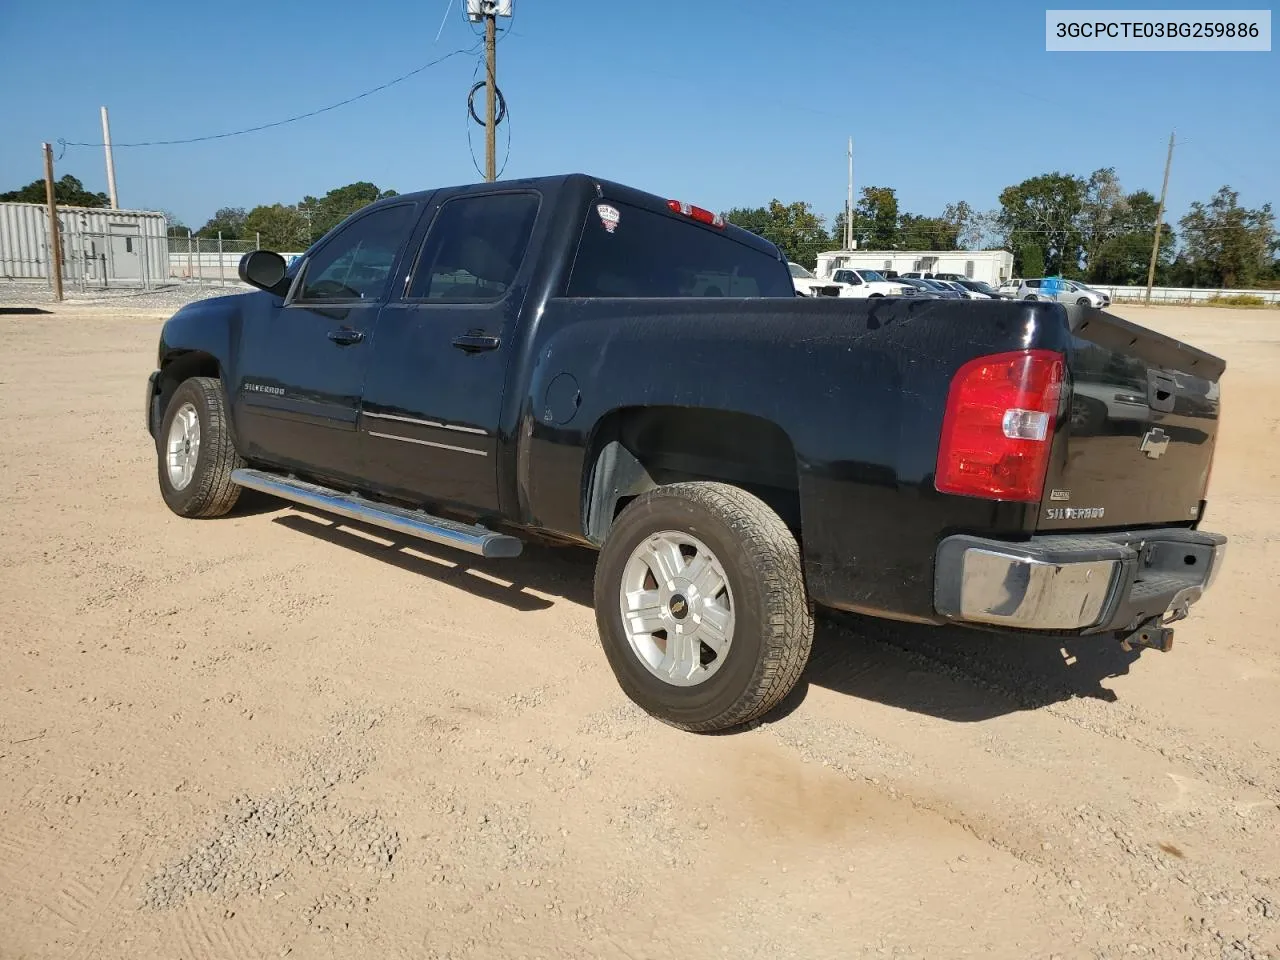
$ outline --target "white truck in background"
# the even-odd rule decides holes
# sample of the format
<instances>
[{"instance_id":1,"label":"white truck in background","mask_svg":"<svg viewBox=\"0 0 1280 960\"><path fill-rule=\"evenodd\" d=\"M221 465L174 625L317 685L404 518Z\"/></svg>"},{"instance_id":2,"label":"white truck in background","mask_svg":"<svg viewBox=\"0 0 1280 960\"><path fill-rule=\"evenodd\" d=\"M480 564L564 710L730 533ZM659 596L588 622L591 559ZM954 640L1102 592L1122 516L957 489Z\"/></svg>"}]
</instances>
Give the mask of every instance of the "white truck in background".
<instances>
[{"instance_id":1,"label":"white truck in background","mask_svg":"<svg viewBox=\"0 0 1280 960\"><path fill-rule=\"evenodd\" d=\"M848 295L843 292L845 285L829 280L820 279L812 272L800 264L793 262L787 262L796 294L803 297L826 296L836 297Z\"/></svg>"},{"instance_id":2,"label":"white truck in background","mask_svg":"<svg viewBox=\"0 0 1280 960\"><path fill-rule=\"evenodd\" d=\"M842 292L840 296L861 298L911 295L915 291L909 291L907 285L888 280L877 271L863 268L843 268L833 271L832 280L846 287L849 292Z\"/></svg>"}]
</instances>

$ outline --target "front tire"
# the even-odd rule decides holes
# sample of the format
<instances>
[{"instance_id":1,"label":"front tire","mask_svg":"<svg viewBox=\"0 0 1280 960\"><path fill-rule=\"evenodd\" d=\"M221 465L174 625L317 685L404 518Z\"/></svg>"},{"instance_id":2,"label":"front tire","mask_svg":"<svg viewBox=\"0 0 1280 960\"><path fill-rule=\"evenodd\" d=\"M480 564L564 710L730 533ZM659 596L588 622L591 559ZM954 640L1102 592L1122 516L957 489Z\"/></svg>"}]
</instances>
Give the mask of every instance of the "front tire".
<instances>
[{"instance_id":1,"label":"front tire","mask_svg":"<svg viewBox=\"0 0 1280 960\"><path fill-rule=\"evenodd\" d=\"M232 440L225 394L217 378L197 377L184 381L175 391L169 401L156 434L158 477L162 498L176 515L191 518L210 518L227 514L237 502L241 488L230 480L232 471L243 465Z\"/></svg>"},{"instance_id":2,"label":"front tire","mask_svg":"<svg viewBox=\"0 0 1280 960\"><path fill-rule=\"evenodd\" d=\"M771 710L793 689L808 662L813 640L812 608L806 592L798 543L781 519L762 500L730 484L689 482L660 487L634 499L615 521L601 551L594 584L596 618L606 656L618 682L627 696L649 714L675 727L692 732L713 732L746 724Z\"/></svg>"},{"instance_id":3,"label":"front tire","mask_svg":"<svg viewBox=\"0 0 1280 960\"><path fill-rule=\"evenodd\" d=\"M1081 297L1076 302L1078 306L1084 307L1088 307L1092 306L1092 302L1087 298Z\"/></svg>"}]
</instances>

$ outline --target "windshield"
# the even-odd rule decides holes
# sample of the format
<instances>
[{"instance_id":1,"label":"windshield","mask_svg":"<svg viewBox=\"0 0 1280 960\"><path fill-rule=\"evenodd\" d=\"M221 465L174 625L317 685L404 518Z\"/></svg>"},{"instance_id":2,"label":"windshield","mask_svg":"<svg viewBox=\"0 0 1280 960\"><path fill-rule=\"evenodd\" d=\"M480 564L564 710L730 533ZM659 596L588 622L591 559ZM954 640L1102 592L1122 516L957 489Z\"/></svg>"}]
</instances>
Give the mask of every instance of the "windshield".
<instances>
[{"instance_id":1,"label":"windshield","mask_svg":"<svg viewBox=\"0 0 1280 960\"><path fill-rule=\"evenodd\" d=\"M942 282L930 279L923 279L921 282L936 290L949 291L952 290Z\"/></svg>"},{"instance_id":2,"label":"windshield","mask_svg":"<svg viewBox=\"0 0 1280 960\"><path fill-rule=\"evenodd\" d=\"M816 279L814 274L799 264L793 263L788 263L790 273L793 278Z\"/></svg>"},{"instance_id":3,"label":"windshield","mask_svg":"<svg viewBox=\"0 0 1280 960\"><path fill-rule=\"evenodd\" d=\"M987 283L982 281L972 281L965 285L979 292L990 294L996 293L996 290Z\"/></svg>"}]
</instances>

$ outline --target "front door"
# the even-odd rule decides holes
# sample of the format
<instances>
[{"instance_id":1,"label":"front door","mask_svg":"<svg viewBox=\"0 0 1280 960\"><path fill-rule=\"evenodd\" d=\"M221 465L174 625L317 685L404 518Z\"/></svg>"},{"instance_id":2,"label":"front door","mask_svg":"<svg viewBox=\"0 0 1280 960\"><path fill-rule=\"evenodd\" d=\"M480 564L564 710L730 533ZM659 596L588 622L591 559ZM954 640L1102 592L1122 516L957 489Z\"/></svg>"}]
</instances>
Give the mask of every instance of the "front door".
<instances>
[{"instance_id":1,"label":"front door","mask_svg":"<svg viewBox=\"0 0 1280 960\"><path fill-rule=\"evenodd\" d=\"M326 478L357 478L361 474L356 429L359 401L370 354L370 341L394 271L416 223L419 205L411 201L372 209L338 229L304 264L284 302L266 293L258 296L253 307L246 307L235 396L236 429L245 455Z\"/></svg>"},{"instance_id":2,"label":"front door","mask_svg":"<svg viewBox=\"0 0 1280 960\"><path fill-rule=\"evenodd\" d=\"M464 507L480 513L499 511L497 458L501 450L498 429L508 362L517 344L517 322L528 283L529 266L525 262L541 196L528 190L459 195L440 203L422 243L403 297L392 299L380 314L362 403L361 430L368 476L376 487L418 501Z\"/></svg>"}]
</instances>

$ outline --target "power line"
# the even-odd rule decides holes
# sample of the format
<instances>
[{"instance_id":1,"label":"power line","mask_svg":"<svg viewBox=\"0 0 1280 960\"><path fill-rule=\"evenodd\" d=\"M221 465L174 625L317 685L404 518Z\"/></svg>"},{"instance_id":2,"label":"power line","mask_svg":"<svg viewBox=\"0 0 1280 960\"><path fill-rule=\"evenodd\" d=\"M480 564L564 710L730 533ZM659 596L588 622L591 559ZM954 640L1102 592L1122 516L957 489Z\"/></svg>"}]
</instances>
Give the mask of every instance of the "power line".
<instances>
[{"instance_id":1,"label":"power line","mask_svg":"<svg viewBox=\"0 0 1280 960\"><path fill-rule=\"evenodd\" d=\"M469 48L461 48L426 63L391 80L360 93L329 105L283 119L223 133L180 139L156 140L120 143L114 143L112 147L144 147L166 145L178 145L224 139L244 135L293 123L328 112L361 100L405 81L456 56L473 54L477 51L477 44ZM76 142L60 138L56 141L64 148L71 146L80 147L105 147L103 142Z\"/></svg>"}]
</instances>

